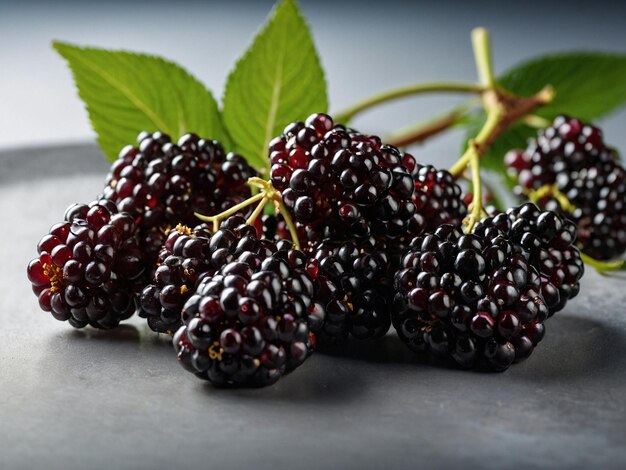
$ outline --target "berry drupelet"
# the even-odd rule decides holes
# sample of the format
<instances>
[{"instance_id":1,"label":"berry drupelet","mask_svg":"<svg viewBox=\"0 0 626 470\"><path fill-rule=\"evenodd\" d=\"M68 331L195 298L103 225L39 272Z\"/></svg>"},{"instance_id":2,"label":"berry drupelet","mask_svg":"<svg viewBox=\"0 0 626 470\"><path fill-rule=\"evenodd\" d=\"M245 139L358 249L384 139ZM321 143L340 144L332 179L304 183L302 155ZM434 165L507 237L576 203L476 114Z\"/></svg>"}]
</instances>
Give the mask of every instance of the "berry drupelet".
<instances>
[{"instance_id":1,"label":"berry drupelet","mask_svg":"<svg viewBox=\"0 0 626 470\"><path fill-rule=\"evenodd\" d=\"M235 214L223 222L219 230L212 234L206 225L200 224L192 230L180 225L171 231L158 257L157 266L153 276L152 283L144 288L140 300L141 308L138 315L146 318L151 329L157 332L173 334L181 325L181 311L186 300L194 294L197 286L204 277L213 275L224 265L237 259L246 253L244 260L256 265L271 252L272 242L258 238L256 228L246 224L246 219Z\"/></svg>"},{"instance_id":2,"label":"berry drupelet","mask_svg":"<svg viewBox=\"0 0 626 470\"><path fill-rule=\"evenodd\" d=\"M216 214L241 202L250 196L250 190L245 184L248 178L256 174L242 156L231 153L226 154L219 142L201 138L194 134L186 134L174 144L168 135L158 132L151 134L144 132L138 136L138 146L126 146L120 153L118 160L113 163L107 176L104 197L114 202L121 211L127 212L134 217L139 228L139 234L146 253L145 261L148 268L152 268L169 230L180 223L192 227L199 223L193 212Z\"/></svg>"},{"instance_id":3,"label":"berry drupelet","mask_svg":"<svg viewBox=\"0 0 626 470\"><path fill-rule=\"evenodd\" d=\"M412 198L416 208L416 213L411 219L408 231L409 236L417 236L424 232L429 233L444 224L460 225L467 214L467 209L463 200L462 189L455 181L454 177L446 170L439 170L430 165L417 164L410 154L405 154L403 161L410 171L415 183L415 191Z\"/></svg>"},{"instance_id":4,"label":"berry drupelet","mask_svg":"<svg viewBox=\"0 0 626 470\"><path fill-rule=\"evenodd\" d=\"M580 280L584 272L584 265L581 259L579 250L574 246L577 231L576 226L572 221L562 218L553 211L542 211L532 203L526 203L518 207L507 210L507 212L483 219L474 227L474 233L489 240L505 237L513 243L517 252L523 254L528 263L540 272L541 292L549 309L549 316L564 308L568 300L576 296L580 289Z\"/></svg>"},{"instance_id":5,"label":"berry drupelet","mask_svg":"<svg viewBox=\"0 0 626 470\"><path fill-rule=\"evenodd\" d=\"M284 203L297 222L308 227L309 231L316 233L317 240L324 238L344 239L358 237L381 236L395 238L406 232L410 218L415 214L415 207L411 199L415 185L409 172L402 162L403 154L393 146L383 145L378 137L364 135L336 124L327 114L313 114L304 122L295 122L288 125L282 134L271 141L269 147L269 157L272 164L270 178L274 187L282 193Z\"/></svg>"},{"instance_id":6,"label":"berry drupelet","mask_svg":"<svg viewBox=\"0 0 626 470\"><path fill-rule=\"evenodd\" d=\"M626 170L619 164L614 150L604 144L601 130L577 119L561 116L556 118L551 126L539 132L537 138L530 140L526 150L513 150L506 155L505 162L512 176L516 177L518 185L516 191L534 197L542 208L555 211L575 222L578 227L578 243L583 252L595 259L606 260L620 255L626 251Z\"/></svg>"},{"instance_id":7,"label":"berry drupelet","mask_svg":"<svg viewBox=\"0 0 626 470\"><path fill-rule=\"evenodd\" d=\"M47 235L42 238L37 247L39 256L29 263L27 273L42 310L51 312L56 319L69 322L75 329L90 325L96 328L107 329L117 326L119 322L132 316L136 309L133 295L143 281L144 270L141 252L135 232L134 220L128 213L118 212L116 205L106 200L97 200L88 205L76 204L69 207L65 214L64 221L53 226Z\"/></svg>"},{"instance_id":8,"label":"berry drupelet","mask_svg":"<svg viewBox=\"0 0 626 470\"><path fill-rule=\"evenodd\" d=\"M331 285L329 292L327 281L320 276L316 267L310 265L307 257L303 252L293 249L291 243L284 240L267 244L265 258L254 249L242 251L238 258L226 264L213 275L204 277L196 291L185 303L182 313L183 326L175 333L173 341L180 363L188 370L218 386L241 386L254 387L270 385L300 365L313 351L315 344L314 331L321 329L329 302L337 302L337 288Z\"/></svg>"},{"instance_id":9,"label":"berry drupelet","mask_svg":"<svg viewBox=\"0 0 626 470\"><path fill-rule=\"evenodd\" d=\"M402 261L402 266L395 276L396 292L392 319L399 336L410 349L440 357L452 358L463 367L485 366L495 370L505 370L514 362L522 361L530 355L544 335L544 322L549 312L540 291L541 285L539 273L517 252L512 242L501 235L491 240L474 234L464 235L453 225L442 225L433 233L414 238Z\"/></svg>"},{"instance_id":10,"label":"berry drupelet","mask_svg":"<svg viewBox=\"0 0 626 470\"><path fill-rule=\"evenodd\" d=\"M341 339L350 335L358 339L370 339L382 337L386 334L391 324L389 311L393 297L393 274L387 248L382 241L370 238L338 242L327 240L318 243L311 249L312 261L319 268L319 272L338 286L345 303L334 305L332 310L327 312L326 320L319 336L321 340Z\"/></svg>"}]
</instances>

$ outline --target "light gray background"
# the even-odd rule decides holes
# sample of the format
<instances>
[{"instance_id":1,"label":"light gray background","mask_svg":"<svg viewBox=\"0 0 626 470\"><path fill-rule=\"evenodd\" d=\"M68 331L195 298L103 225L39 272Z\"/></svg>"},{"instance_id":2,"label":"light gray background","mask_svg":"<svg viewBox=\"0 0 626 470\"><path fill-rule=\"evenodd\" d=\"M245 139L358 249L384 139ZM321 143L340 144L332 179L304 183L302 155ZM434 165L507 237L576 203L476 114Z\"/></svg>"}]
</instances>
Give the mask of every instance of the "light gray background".
<instances>
[{"instance_id":1,"label":"light gray background","mask_svg":"<svg viewBox=\"0 0 626 470\"><path fill-rule=\"evenodd\" d=\"M302 468L539 467L622 468L626 459L626 328L624 282L623 278L603 278L590 271L584 279L581 295L547 324L547 337L530 359L500 375L466 372L426 362L408 353L393 334L376 343L351 343L342 349L314 355L304 366L274 386L263 390L217 390L199 381L178 367L167 339L154 335L137 320L115 332L75 331L38 310L24 272L38 239L72 201L87 201L98 192L107 166L92 143L94 138L64 62L48 48L53 37L84 44L152 52L179 61L220 95L223 81L234 58L244 49L271 5L271 1L178 3L0 2L0 218L4 237L0 245L0 317L5 337L0 343L0 468ZM581 48L626 52L623 8L603 2L544 5L539 2L502 6L500 2L391 2L373 3L304 1L302 6L311 24L329 80L331 107L335 110L375 91L408 83L439 79L474 80L475 74L468 33L476 25L488 26L493 33L496 68L501 71L521 59L543 52ZM354 124L380 133L439 112L458 101L454 96L414 99L364 116ZM454 133L415 150L420 159L446 166L457 157L460 134ZM625 111L604 121L608 141L626 150ZM47 144L68 144L44 149Z\"/></svg>"}]
</instances>

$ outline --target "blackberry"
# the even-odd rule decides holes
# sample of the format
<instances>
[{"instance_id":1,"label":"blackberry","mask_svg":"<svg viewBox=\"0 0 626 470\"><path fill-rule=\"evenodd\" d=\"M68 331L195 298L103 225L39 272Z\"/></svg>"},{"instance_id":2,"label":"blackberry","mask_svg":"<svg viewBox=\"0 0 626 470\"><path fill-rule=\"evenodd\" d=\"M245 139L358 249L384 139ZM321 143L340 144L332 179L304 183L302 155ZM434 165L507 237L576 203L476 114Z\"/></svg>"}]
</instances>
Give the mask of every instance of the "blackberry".
<instances>
[{"instance_id":1,"label":"blackberry","mask_svg":"<svg viewBox=\"0 0 626 470\"><path fill-rule=\"evenodd\" d=\"M398 237L406 231L410 218L415 214L415 207L411 199L414 188L413 179L402 162L403 154L393 146L383 145L378 137L365 135L335 124L330 116L323 114L313 114L304 122L295 122L287 126L283 134L270 141L269 156L272 165L270 176L272 185L281 192L284 203L296 221L305 226L316 235L316 239L326 238L341 239L375 236Z\"/></svg>"},{"instance_id":2,"label":"blackberry","mask_svg":"<svg viewBox=\"0 0 626 470\"><path fill-rule=\"evenodd\" d=\"M401 269L395 274L395 295L392 319L399 336L411 350L453 359L463 367L485 366L490 369L505 370L513 363L526 359L543 337L545 320L549 312L541 293L540 275L522 254L517 254L513 243L502 235L491 240L476 234L464 235L453 225L442 225L433 233L414 238L402 261Z\"/></svg>"},{"instance_id":3,"label":"blackberry","mask_svg":"<svg viewBox=\"0 0 626 470\"><path fill-rule=\"evenodd\" d=\"M383 242L370 238L338 242L327 240L318 243L310 249L315 265L319 267L319 272L338 286L345 303L335 304L331 310L327 312L326 319L320 335L320 339L335 339L344 338L349 335L359 339L369 339L382 337L386 334L391 324L389 311L393 298L393 274L387 248Z\"/></svg>"},{"instance_id":4,"label":"blackberry","mask_svg":"<svg viewBox=\"0 0 626 470\"><path fill-rule=\"evenodd\" d=\"M517 193L523 193L549 186L554 187L573 207L561 198L548 194L539 196L537 201L543 209L555 211L573 221L579 227L578 244L583 252L595 259L606 260L619 256L626 251L626 171L619 163L614 150L606 146L600 129L572 118L561 116L556 118L551 126L539 132L537 138L530 140L525 151L515 150L508 153L504 159L511 175L517 178Z\"/></svg>"},{"instance_id":5,"label":"blackberry","mask_svg":"<svg viewBox=\"0 0 626 470\"><path fill-rule=\"evenodd\" d=\"M327 302L336 297L337 288L330 285L332 293L325 290L328 286L326 280L320 280L315 266L310 266L307 257L303 252L293 249L290 241L268 242L264 260L253 251L242 251L238 258L226 264L213 275L204 277L193 295L185 303L182 313L183 326L175 333L173 341L180 362L187 370L219 386L246 386L253 387L270 385L300 365L313 351L315 344L314 332L323 324Z\"/></svg>"},{"instance_id":6,"label":"blackberry","mask_svg":"<svg viewBox=\"0 0 626 470\"><path fill-rule=\"evenodd\" d=\"M157 332L173 334L181 325L181 311L186 300L191 297L204 277L213 275L225 264L231 262L246 253L245 259L256 266L269 252L271 244L268 240L258 240L256 228L246 224L246 219L235 214L223 222L219 230L212 235L205 223L191 229L179 225L170 233L158 257L157 266L150 284L144 288L141 294L139 315L146 318L151 329Z\"/></svg>"},{"instance_id":7,"label":"blackberry","mask_svg":"<svg viewBox=\"0 0 626 470\"><path fill-rule=\"evenodd\" d=\"M429 233L441 225L445 224L460 225L467 214L467 209L463 200L462 189L455 181L453 176L447 170L439 170L432 166L417 164L410 154L405 154L403 161L411 173L415 182L415 191L413 196L416 212L410 221L408 233L414 237L424 232Z\"/></svg>"},{"instance_id":8,"label":"blackberry","mask_svg":"<svg viewBox=\"0 0 626 470\"><path fill-rule=\"evenodd\" d=\"M202 138L194 134L187 134L180 138L177 143L173 143L168 135L158 132L151 134L143 131L138 138L138 146L126 146L120 153L118 160L113 163L107 176L104 197L114 202L121 211L127 212L135 218L144 250L146 266L152 268L169 230L180 223L192 227L199 223L193 212L216 214L248 198L251 193L245 182L256 174L243 157L233 153L226 154L219 142Z\"/></svg>"},{"instance_id":9,"label":"blackberry","mask_svg":"<svg viewBox=\"0 0 626 470\"><path fill-rule=\"evenodd\" d=\"M562 218L554 212L541 210L532 203L526 203L518 207L507 210L507 212L483 219L474 227L474 233L489 240L504 236L513 242L517 252L522 253L529 263L539 271L541 279L541 291L548 307L550 316L563 308L569 299L575 298L580 289L580 280L584 272L584 265L581 259L579 250L574 246L577 229L572 221Z\"/></svg>"},{"instance_id":10,"label":"blackberry","mask_svg":"<svg viewBox=\"0 0 626 470\"><path fill-rule=\"evenodd\" d=\"M119 212L112 202L105 200L96 200L88 205L76 204L69 207L65 214L64 221L51 227L49 233L42 238L37 247L39 255L29 263L27 273L42 310L51 312L57 320L68 321L75 329L90 325L96 328L107 329L117 326L119 322L132 316L136 309L133 295L143 280L144 269L133 218L127 213Z\"/></svg>"}]
</instances>

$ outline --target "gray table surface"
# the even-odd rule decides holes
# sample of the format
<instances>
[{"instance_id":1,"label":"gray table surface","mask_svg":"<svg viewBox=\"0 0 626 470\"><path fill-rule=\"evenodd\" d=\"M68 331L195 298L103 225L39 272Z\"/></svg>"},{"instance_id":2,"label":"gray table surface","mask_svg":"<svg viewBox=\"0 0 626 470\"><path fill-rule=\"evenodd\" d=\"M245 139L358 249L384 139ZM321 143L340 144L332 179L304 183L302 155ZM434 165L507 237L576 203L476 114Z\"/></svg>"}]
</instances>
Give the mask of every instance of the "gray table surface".
<instances>
[{"instance_id":1,"label":"gray table surface","mask_svg":"<svg viewBox=\"0 0 626 470\"><path fill-rule=\"evenodd\" d=\"M106 165L95 147L89 145L0 152L0 209L4 238L0 246L0 318L5 336L0 343L0 469L129 468L273 468L450 468L454 466L492 468L580 467L623 468L626 461L626 323L624 279L605 278L588 271L579 296L547 324L547 336L529 360L500 374L468 372L425 361L407 351L393 333L378 342L351 342L335 350L316 354L293 374L262 390L220 390L194 378L178 365L168 339L151 332L138 318L110 333L88 329L77 331L39 310L25 275L26 264L35 254L35 244L51 224L61 219L66 204L91 199L101 186Z\"/></svg>"}]
</instances>

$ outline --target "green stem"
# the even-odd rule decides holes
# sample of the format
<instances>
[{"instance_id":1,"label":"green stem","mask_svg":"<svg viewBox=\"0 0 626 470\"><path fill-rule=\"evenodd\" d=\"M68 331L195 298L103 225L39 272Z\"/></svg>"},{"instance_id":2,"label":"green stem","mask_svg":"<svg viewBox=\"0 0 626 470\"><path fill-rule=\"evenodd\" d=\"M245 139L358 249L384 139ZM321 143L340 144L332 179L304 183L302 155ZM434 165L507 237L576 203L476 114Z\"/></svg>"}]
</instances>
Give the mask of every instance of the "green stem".
<instances>
[{"instance_id":1,"label":"green stem","mask_svg":"<svg viewBox=\"0 0 626 470\"><path fill-rule=\"evenodd\" d=\"M471 233L476 223L481 220L483 214L482 201L482 189L480 171L480 156L477 150L474 140L470 140L468 148L468 152L470 156L470 160L472 173L472 189L473 193L472 206L465 230L466 233Z\"/></svg>"},{"instance_id":2,"label":"green stem","mask_svg":"<svg viewBox=\"0 0 626 470\"><path fill-rule=\"evenodd\" d=\"M216 231L219 227L219 223L224 219L234 214L240 210L264 198L265 194L261 192L221 213L213 216L206 216L195 212L196 217L203 221L213 223L213 230Z\"/></svg>"},{"instance_id":3,"label":"green stem","mask_svg":"<svg viewBox=\"0 0 626 470\"><path fill-rule=\"evenodd\" d=\"M460 176L471 161L474 153L481 155L484 147L491 138L497 128L504 113L502 107L498 106L489 110L486 121L475 139L472 140L466 151L456 163L450 168L449 172L456 178Z\"/></svg>"},{"instance_id":4,"label":"green stem","mask_svg":"<svg viewBox=\"0 0 626 470\"><path fill-rule=\"evenodd\" d=\"M295 225L289 213L282 200L282 197L275 199L278 206L278 210L283 216L283 218L288 227L293 242L296 249L301 249L300 242L299 244L299 239Z\"/></svg>"},{"instance_id":5,"label":"green stem","mask_svg":"<svg viewBox=\"0 0 626 470\"><path fill-rule=\"evenodd\" d=\"M620 270L624 264L626 260L604 261L600 261L593 258L581 252L580 255L583 262L588 265L593 267L601 274L608 272Z\"/></svg>"},{"instance_id":6,"label":"green stem","mask_svg":"<svg viewBox=\"0 0 626 470\"><path fill-rule=\"evenodd\" d=\"M483 88L490 90L494 89L496 84L495 77L493 71L490 47L490 41L488 31L484 28L475 28L471 34L472 42L479 81Z\"/></svg>"},{"instance_id":7,"label":"green stem","mask_svg":"<svg viewBox=\"0 0 626 470\"><path fill-rule=\"evenodd\" d=\"M431 82L426 83L404 86L376 94L357 103L335 114L335 120L339 123L346 124L355 116L368 109L384 103L408 96L427 93L440 92L465 93L474 93L479 94L484 91L484 87L474 84L450 82Z\"/></svg>"},{"instance_id":8,"label":"green stem","mask_svg":"<svg viewBox=\"0 0 626 470\"><path fill-rule=\"evenodd\" d=\"M530 201L538 205L540 205L541 200L547 197L551 197L557 200L562 209L571 214L577 209L569 200L566 195L561 192L556 184L546 184L537 189L524 191L524 193Z\"/></svg>"},{"instance_id":9,"label":"green stem","mask_svg":"<svg viewBox=\"0 0 626 470\"><path fill-rule=\"evenodd\" d=\"M543 129L549 127L551 123L551 121L542 117L537 115L532 114L524 117L523 120L524 124L525 124L536 129Z\"/></svg>"},{"instance_id":10,"label":"green stem","mask_svg":"<svg viewBox=\"0 0 626 470\"><path fill-rule=\"evenodd\" d=\"M249 225L253 224L262 212L269 201L270 199L266 196L267 197L263 197L263 198L250 216L247 220L246 223Z\"/></svg>"}]
</instances>

